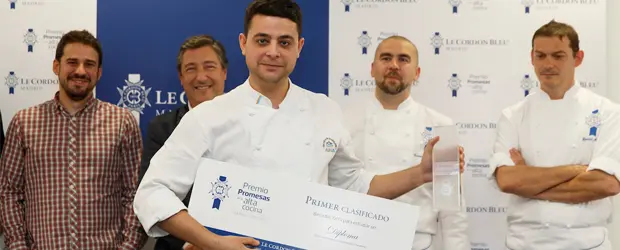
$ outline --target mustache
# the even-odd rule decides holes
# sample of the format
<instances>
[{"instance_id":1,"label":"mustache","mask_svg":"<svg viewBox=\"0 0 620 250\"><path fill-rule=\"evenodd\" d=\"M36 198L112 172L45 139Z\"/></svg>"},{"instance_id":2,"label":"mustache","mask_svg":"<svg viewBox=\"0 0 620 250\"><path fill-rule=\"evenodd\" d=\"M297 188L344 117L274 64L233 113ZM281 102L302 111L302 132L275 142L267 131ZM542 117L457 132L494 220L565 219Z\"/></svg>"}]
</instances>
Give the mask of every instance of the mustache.
<instances>
[{"instance_id":1,"label":"mustache","mask_svg":"<svg viewBox=\"0 0 620 250\"><path fill-rule=\"evenodd\" d=\"M393 72L389 72L386 74L385 75L386 78L390 77L391 78L398 78L396 79L402 80L402 78L398 72L392 71Z\"/></svg>"},{"instance_id":2,"label":"mustache","mask_svg":"<svg viewBox=\"0 0 620 250\"><path fill-rule=\"evenodd\" d=\"M85 74L74 74L70 75L67 79L70 80L76 79L81 80L85 80L89 81L91 80L89 76Z\"/></svg>"}]
</instances>

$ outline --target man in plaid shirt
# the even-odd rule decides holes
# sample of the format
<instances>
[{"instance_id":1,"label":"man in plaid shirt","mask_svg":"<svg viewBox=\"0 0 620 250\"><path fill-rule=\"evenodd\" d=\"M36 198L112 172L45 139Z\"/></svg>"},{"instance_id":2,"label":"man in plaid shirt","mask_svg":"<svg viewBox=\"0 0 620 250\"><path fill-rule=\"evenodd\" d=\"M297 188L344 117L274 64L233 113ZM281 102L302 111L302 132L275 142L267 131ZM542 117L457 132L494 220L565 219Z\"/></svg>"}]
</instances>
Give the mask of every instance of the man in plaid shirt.
<instances>
[{"instance_id":1,"label":"man in plaid shirt","mask_svg":"<svg viewBox=\"0 0 620 250\"><path fill-rule=\"evenodd\" d=\"M0 155L2 152L2 150L4 142L4 133L2 117L1 112L0 113Z\"/></svg>"},{"instance_id":2,"label":"man in plaid shirt","mask_svg":"<svg viewBox=\"0 0 620 250\"><path fill-rule=\"evenodd\" d=\"M132 208L132 201L138 185L138 173L142 149L142 140L137 121L128 110L96 99L92 92L101 76L102 56L101 46L95 37L87 31L70 31L62 37L57 47L53 70L59 79L59 90L51 100L20 111L13 117L8 127L4 149L0 161L0 215L7 249L45 249L100 250L118 249L137 250L143 246L147 238Z\"/></svg>"}]
</instances>

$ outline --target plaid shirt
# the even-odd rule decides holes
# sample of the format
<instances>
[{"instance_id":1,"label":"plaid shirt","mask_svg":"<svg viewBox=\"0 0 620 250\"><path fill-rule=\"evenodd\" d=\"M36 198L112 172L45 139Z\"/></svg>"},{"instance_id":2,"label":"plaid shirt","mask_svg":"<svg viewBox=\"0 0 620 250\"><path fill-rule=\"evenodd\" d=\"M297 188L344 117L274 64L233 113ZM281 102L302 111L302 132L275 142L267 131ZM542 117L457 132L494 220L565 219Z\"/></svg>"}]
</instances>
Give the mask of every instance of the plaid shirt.
<instances>
[{"instance_id":1,"label":"plaid shirt","mask_svg":"<svg viewBox=\"0 0 620 250\"><path fill-rule=\"evenodd\" d=\"M83 109L72 116L60 105L57 93L54 99L39 105L19 111L9 123L4 149L0 163L0 216L5 237L5 243L8 249L41 249L46 250L69 249L73 250L124 249L137 250L143 246L147 237L133 211L132 203L138 184L138 175L142 146L141 135L136 121L130 112L114 105L91 98Z\"/></svg>"}]
</instances>

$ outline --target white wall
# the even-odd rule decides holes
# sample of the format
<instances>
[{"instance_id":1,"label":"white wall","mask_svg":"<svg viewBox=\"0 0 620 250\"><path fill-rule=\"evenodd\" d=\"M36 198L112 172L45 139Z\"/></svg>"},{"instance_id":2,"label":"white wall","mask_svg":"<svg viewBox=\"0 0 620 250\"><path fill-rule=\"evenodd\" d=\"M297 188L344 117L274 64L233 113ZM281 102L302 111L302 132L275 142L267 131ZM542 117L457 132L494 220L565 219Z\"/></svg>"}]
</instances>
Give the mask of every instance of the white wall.
<instances>
[{"instance_id":1,"label":"white wall","mask_svg":"<svg viewBox=\"0 0 620 250\"><path fill-rule=\"evenodd\" d=\"M607 96L616 102L620 102L620 47L618 46L620 43L620 34L618 31L618 26L620 23L620 1L616 0L607 1L607 20L608 20L606 29L607 31L607 50L608 54L607 61ZM615 198L614 207L614 220L610 226L610 236L614 249L620 249L620 196Z\"/></svg>"}]
</instances>

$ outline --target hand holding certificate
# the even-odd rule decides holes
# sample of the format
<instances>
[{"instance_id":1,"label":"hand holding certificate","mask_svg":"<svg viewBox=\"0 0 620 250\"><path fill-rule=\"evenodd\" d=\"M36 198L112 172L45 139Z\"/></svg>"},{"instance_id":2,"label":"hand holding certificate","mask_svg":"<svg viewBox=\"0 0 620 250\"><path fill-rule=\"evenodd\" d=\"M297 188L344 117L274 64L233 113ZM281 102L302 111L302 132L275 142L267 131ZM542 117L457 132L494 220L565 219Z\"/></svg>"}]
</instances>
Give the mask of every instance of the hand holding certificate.
<instances>
[{"instance_id":1,"label":"hand holding certificate","mask_svg":"<svg viewBox=\"0 0 620 250\"><path fill-rule=\"evenodd\" d=\"M359 249L381 249L408 250L412 248L420 207L314 183L285 174L250 168L204 159L198 170L189 207L189 214L212 232L219 235L246 236L260 240L260 249L332 249L336 250Z\"/></svg>"}]
</instances>

